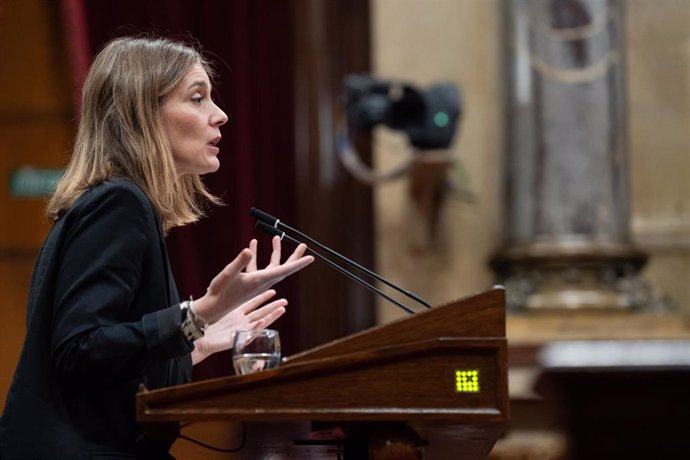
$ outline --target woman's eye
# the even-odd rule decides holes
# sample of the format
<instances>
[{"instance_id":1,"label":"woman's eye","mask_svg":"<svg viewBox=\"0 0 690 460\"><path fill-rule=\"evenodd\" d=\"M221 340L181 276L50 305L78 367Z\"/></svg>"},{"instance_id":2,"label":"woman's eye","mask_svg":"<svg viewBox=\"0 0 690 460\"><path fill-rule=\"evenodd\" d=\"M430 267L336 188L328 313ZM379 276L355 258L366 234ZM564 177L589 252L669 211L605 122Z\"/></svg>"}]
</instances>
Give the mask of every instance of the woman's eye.
<instances>
[{"instance_id":1,"label":"woman's eye","mask_svg":"<svg viewBox=\"0 0 690 460\"><path fill-rule=\"evenodd\" d=\"M195 103L201 103L203 101L204 97L202 96L195 96L191 98L191 101Z\"/></svg>"}]
</instances>

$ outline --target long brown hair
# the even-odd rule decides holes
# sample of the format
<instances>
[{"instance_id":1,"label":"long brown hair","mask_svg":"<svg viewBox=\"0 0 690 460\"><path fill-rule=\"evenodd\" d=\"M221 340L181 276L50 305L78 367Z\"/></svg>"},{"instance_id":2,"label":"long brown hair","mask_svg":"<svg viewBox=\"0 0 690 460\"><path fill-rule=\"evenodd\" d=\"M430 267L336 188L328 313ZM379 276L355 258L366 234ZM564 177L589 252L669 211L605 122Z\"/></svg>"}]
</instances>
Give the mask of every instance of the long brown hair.
<instances>
[{"instance_id":1,"label":"long brown hair","mask_svg":"<svg viewBox=\"0 0 690 460\"><path fill-rule=\"evenodd\" d=\"M161 219L164 230L194 222L203 215L202 198L214 203L221 201L209 193L197 175L189 174L178 176L169 144L163 128L160 107L161 100L179 84L193 65L200 63L211 77L213 71L198 49L183 43L164 38L125 37L112 40L99 52L91 66L83 87L81 116L71 159L47 206L47 215L52 220L56 220L67 211L87 188L116 176L127 177L141 187L148 196Z\"/></svg>"}]
</instances>

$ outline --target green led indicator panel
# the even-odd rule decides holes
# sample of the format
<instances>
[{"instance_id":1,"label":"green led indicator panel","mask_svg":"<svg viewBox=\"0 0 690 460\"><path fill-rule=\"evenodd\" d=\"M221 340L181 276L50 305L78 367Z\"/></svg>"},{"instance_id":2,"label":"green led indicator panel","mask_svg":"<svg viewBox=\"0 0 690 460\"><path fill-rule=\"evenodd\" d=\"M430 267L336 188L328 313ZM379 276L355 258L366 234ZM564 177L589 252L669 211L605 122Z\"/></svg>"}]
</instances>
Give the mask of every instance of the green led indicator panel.
<instances>
[{"instance_id":1,"label":"green led indicator panel","mask_svg":"<svg viewBox=\"0 0 690 460\"><path fill-rule=\"evenodd\" d=\"M456 392L465 393L478 393L480 390L479 369L462 369L455 371Z\"/></svg>"}]
</instances>

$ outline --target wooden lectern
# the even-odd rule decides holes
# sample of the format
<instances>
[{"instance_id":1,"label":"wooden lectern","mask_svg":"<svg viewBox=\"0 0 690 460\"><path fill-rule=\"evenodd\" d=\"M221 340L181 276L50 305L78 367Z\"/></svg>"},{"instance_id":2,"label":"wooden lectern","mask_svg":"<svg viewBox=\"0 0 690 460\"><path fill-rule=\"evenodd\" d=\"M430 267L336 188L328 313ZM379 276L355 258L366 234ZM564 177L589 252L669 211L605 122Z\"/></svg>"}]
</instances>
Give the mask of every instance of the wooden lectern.
<instances>
[{"instance_id":1,"label":"wooden lectern","mask_svg":"<svg viewBox=\"0 0 690 460\"><path fill-rule=\"evenodd\" d=\"M236 453L222 458L246 459L291 458L334 459L423 458L427 460L460 459L485 459L507 425L509 408L505 327L505 292L501 287L487 292L441 306L325 344L285 359L279 368L244 376L233 376L140 393L137 398L137 418L152 436L191 423L224 423L233 427L225 446L242 444Z\"/></svg>"}]
</instances>

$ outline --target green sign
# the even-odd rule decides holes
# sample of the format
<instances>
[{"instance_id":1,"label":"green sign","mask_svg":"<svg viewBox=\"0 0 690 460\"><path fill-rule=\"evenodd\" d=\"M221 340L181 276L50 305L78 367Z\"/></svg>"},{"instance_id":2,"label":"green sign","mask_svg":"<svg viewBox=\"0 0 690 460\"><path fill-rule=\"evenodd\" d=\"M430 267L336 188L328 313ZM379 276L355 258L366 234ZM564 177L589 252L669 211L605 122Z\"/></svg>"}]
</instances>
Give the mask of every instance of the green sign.
<instances>
[{"instance_id":1,"label":"green sign","mask_svg":"<svg viewBox=\"0 0 690 460\"><path fill-rule=\"evenodd\" d=\"M48 169L28 167L24 167L10 172L9 182L10 196L17 198L41 198L50 196L55 189L57 183L64 171L61 169Z\"/></svg>"}]
</instances>

